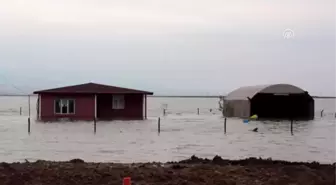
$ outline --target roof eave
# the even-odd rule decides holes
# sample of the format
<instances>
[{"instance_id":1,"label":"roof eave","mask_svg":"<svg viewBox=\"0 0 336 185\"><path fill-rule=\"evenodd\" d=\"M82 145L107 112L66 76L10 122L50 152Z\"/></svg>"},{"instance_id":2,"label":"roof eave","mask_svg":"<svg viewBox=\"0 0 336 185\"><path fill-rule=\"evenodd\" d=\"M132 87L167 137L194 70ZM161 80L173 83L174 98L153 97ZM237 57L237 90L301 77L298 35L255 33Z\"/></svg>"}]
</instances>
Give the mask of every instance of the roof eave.
<instances>
[{"instance_id":1,"label":"roof eave","mask_svg":"<svg viewBox=\"0 0 336 185\"><path fill-rule=\"evenodd\" d=\"M32 93L35 94L139 94L152 95L155 93L151 92L129 92L125 93L119 92L121 93L117 92L116 93L100 92L56 92L40 91L36 91Z\"/></svg>"}]
</instances>

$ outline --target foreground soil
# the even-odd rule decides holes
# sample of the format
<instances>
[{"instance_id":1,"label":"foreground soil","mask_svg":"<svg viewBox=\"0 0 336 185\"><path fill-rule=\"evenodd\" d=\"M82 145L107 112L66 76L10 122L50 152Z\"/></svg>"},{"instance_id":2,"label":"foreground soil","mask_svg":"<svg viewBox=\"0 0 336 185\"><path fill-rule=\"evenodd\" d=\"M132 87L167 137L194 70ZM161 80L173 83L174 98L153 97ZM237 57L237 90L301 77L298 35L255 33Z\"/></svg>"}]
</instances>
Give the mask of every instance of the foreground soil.
<instances>
[{"instance_id":1,"label":"foreground soil","mask_svg":"<svg viewBox=\"0 0 336 185\"><path fill-rule=\"evenodd\" d=\"M132 181L132 185L284 185L288 184L293 185L335 185L335 164L303 163L294 163L283 161L275 161L268 159L260 159L252 158L234 161L230 160L224 160L217 156L211 160L198 158L193 155L190 159L178 162L160 163L143 163L127 164L105 163L87 163L80 159L76 159L66 162L37 161L32 163L28 162L22 163L0 163L0 185L102 185L122 185L122 181L123 177L131 177Z\"/></svg>"}]
</instances>

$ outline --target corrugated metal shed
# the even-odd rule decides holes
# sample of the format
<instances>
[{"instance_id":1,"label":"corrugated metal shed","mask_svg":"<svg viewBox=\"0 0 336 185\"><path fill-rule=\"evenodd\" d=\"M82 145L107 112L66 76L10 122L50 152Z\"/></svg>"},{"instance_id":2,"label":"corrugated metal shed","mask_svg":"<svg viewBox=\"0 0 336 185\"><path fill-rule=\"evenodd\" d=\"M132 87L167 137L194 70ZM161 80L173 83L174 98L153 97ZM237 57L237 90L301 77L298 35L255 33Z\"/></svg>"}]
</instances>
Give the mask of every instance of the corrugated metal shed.
<instances>
[{"instance_id":1,"label":"corrugated metal shed","mask_svg":"<svg viewBox=\"0 0 336 185\"><path fill-rule=\"evenodd\" d=\"M35 91L34 94L42 94L40 93L49 94L61 94L65 93L78 94L145 94L152 95L153 93L151 92L139 90L125 88L113 86L99 84L93 83L87 83L85 84L84 84L69 86L51 89L43 90L39 91Z\"/></svg>"},{"instance_id":2,"label":"corrugated metal shed","mask_svg":"<svg viewBox=\"0 0 336 185\"><path fill-rule=\"evenodd\" d=\"M228 94L225 98L225 100L248 100L248 98L246 97L253 98L256 94L261 93L266 93L285 94L289 94L302 93L305 91L300 88L299 87L288 84L271 84L267 85L263 85L249 86L241 87L235 90Z\"/></svg>"}]
</instances>

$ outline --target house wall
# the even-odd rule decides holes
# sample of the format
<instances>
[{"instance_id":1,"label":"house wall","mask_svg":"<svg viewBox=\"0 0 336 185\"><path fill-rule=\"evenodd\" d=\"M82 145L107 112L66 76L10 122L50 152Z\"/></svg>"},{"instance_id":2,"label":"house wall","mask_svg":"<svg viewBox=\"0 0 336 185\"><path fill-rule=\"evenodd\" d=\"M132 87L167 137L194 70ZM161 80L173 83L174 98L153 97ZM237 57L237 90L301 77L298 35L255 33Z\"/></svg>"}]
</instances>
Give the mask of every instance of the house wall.
<instances>
[{"instance_id":1,"label":"house wall","mask_svg":"<svg viewBox=\"0 0 336 185\"><path fill-rule=\"evenodd\" d=\"M123 109L112 109L112 95L108 94L110 95L97 95L97 116L99 120L140 120L144 119L143 110L143 105L144 99L142 94L128 94L124 95L125 103L125 108Z\"/></svg>"},{"instance_id":2,"label":"house wall","mask_svg":"<svg viewBox=\"0 0 336 185\"><path fill-rule=\"evenodd\" d=\"M68 118L71 120L93 120L94 118L94 110L95 104L94 100L94 95L70 95L72 94L64 95L42 94L40 96L41 109L40 110L40 120L43 121L51 121L56 120L62 118ZM75 101L75 114L65 114L67 115L59 114L55 114L54 105L55 100L59 98L65 98L74 99Z\"/></svg>"}]
</instances>

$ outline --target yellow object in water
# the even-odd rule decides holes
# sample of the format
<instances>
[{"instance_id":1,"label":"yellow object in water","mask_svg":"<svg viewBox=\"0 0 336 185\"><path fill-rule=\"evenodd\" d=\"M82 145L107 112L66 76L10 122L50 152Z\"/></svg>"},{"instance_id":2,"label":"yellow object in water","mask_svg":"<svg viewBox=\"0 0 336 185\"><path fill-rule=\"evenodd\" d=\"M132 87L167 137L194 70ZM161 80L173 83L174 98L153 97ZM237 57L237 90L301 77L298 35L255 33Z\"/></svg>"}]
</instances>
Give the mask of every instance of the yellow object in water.
<instances>
[{"instance_id":1,"label":"yellow object in water","mask_svg":"<svg viewBox=\"0 0 336 185\"><path fill-rule=\"evenodd\" d=\"M249 118L252 119L257 119L259 117L257 115L253 115Z\"/></svg>"}]
</instances>

